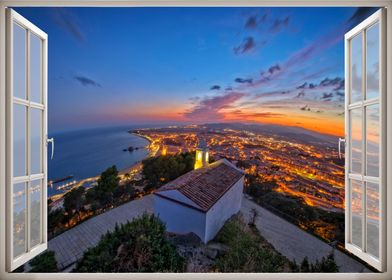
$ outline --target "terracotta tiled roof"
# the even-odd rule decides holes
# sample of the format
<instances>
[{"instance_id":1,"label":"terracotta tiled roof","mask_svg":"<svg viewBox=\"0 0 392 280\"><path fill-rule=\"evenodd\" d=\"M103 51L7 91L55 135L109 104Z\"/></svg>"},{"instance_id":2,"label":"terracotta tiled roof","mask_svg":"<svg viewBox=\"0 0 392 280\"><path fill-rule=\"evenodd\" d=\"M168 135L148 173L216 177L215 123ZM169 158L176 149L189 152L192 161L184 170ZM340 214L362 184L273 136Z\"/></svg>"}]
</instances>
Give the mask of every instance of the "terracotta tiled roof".
<instances>
[{"instance_id":1,"label":"terracotta tiled roof","mask_svg":"<svg viewBox=\"0 0 392 280\"><path fill-rule=\"evenodd\" d=\"M158 189L156 193L161 196L165 196L163 192L170 190L177 190L193 202L199 206L201 210L208 211L240 178L245 174L240 170L226 160L220 160L214 163L213 163L206 167L197 169L189 172L172 181Z\"/></svg>"}]
</instances>

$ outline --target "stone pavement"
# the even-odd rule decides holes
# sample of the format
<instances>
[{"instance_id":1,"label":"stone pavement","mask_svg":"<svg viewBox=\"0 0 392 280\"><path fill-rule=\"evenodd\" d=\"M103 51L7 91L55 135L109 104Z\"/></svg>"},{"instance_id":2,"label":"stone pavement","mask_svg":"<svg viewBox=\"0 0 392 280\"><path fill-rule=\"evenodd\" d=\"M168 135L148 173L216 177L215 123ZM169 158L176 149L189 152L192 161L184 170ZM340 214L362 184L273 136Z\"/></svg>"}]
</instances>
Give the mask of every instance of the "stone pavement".
<instances>
[{"instance_id":1,"label":"stone pavement","mask_svg":"<svg viewBox=\"0 0 392 280\"><path fill-rule=\"evenodd\" d=\"M300 264L305 256L307 256L310 262L314 263L317 259L321 260L323 256L327 256L332 250L331 246L312 235L306 232L295 225L290 223L262 207L244 196L242 203L241 211L246 219L249 221L253 215L252 213L252 209L256 209L257 213L255 224L261 234L268 242L272 244L277 251L291 260L295 259L296 263ZM347 255L338 250L335 250L335 260L339 268L339 272L371 272L362 264L351 258Z\"/></svg>"},{"instance_id":2,"label":"stone pavement","mask_svg":"<svg viewBox=\"0 0 392 280\"><path fill-rule=\"evenodd\" d=\"M90 219L59 235L48 241L48 250L54 250L60 271L63 270L74 263L82 257L85 250L90 247L97 245L102 235L109 231L113 230L116 224L121 224L131 220L145 212L153 213L152 196L151 195L129 202Z\"/></svg>"},{"instance_id":3,"label":"stone pavement","mask_svg":"<svg viewBox=\"0 0 392 280\"><path fill-rule=\"evenodd\" d=\"M116 223L119 224L129 221L145 212L153 213L152 194L141 198L127 203L90 219L54 238L49 241L48 249L54 251L60 269L64 271L69 271L71 266L83 256L83 252L88 248L94 246L99 242L101 235L114 229ZM256 210L258 214L255 223L261 234L264 238L274 246L277 251L291 260L295 259L297 263L301 262L305 256L308 256L309 261L314 263L316 259L321 260L322 256L326 256L331 252L332 247L296 226L279 217L245 197L244 196L241 211L246 219L251 219L252 215L252 209ZM365 266L339 251L335 249L335 259L340 268L340 272L370 272Z\"/></svg>"}]
</instances>

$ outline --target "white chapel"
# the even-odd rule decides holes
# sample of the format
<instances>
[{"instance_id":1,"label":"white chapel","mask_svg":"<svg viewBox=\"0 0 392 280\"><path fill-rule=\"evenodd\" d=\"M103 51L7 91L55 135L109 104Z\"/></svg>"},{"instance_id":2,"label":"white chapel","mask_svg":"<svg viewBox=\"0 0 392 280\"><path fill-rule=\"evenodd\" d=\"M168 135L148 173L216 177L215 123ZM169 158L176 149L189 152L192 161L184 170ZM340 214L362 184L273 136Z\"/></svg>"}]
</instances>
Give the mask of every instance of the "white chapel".
<instances>
[{"instance_id":1,"label":"white chapel","mask_svg":"<svg viewBox=\"0 0 392 280\"><path fill-rule=\"evenodd\" d=\"M167 231L182 234L193 232L205 243L214 238L225 222L229 218L240 210L242 201L244 178L244 172L226 159L222 159L210 164L208 162L208 148L205 141L201 141L196 151L195 169L168 183L157 190L154 194L154 209L155 213L166 225Z\"/></svg>"}]
</instances>

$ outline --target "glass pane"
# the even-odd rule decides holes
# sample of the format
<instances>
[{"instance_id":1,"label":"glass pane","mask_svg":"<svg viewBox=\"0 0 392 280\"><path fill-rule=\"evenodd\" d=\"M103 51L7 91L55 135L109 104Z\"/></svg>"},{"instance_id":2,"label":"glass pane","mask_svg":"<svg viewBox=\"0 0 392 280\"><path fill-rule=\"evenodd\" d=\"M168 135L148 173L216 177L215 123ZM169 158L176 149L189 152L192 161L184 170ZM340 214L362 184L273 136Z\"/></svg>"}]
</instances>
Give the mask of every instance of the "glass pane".
<instances>
[{"instance_id":1,"label":"glass pane","mask_svg":"<svg viewBox=\"0 0 392 280\"><path fill-rule=\"evenodd\" d=\"M367 160L366 165L367 175L377 177L379 176L379 146L380 134L379 136L380 129L379 116L380 118L379 104L375 105L371 105L366 108L366 154Z\"/></svg>"},{"instance_id":2,"label":"glass pane","mask_svg":"<svg viewBox=\"0 0 392 280\"><path fill-rule=\"evenodd\" d=\"M15 23L13 25L13 96L21 98L26 99L26 30L21 27Z\"/></svg>"},{"instance_id":3,"label":"glass pane","mask_svg":"<svg viewBox=\"0 0 392 280\"><path fill-rule=\"evenodd\" d=\"M362 38L362 32L355 36L351 41L351 103L357 102L362 100Z\"/></svg>"},{"instance_id":4,"label":"glass pane","mask_svg":"<svg viewBox=\"0 0 392 280\"><path fill-rule=\"evenodd\" d=\"M351 172L354 173L362 173L362 109L360 108L358 109L354 109L350 111L351 134Z\"/></svg>"},{"instance_id":5,"label":"glass pane","mask_svg":"<svg viewBox=\"0 0 392 280\"><path fill-rule=\"evenodd\" d=\"M20 255L25 252L25 220L26 204L26 200L25 187L26 183L19 183L14 185L13 192L13 233L14 231L13 240L13 254L14 258Z\"/></svg>"},{"instance_id":6,"label":"glass pane","mask_svg":"<svg viewBox=\"0 0 392 280\"><path fill-rule=\"evenodd\" d=\"M13 162L13 166L14 170L13 171L14 177L26 175L26 119L26 107L18 104L14 104L13 107Z\"/></svg>"},{"instance_id":7,"label":"glass pane","mask_svg":"<svg viewBox=\"0 0 392 280\"><path fill-rule=\"evenodd\" d=\"M360 181L350 180L351 186L351 221L352 227L351 240L352 244L354 244L362 248L362 184Z\"/></svg>"},{"instance_id":8,"label":"glass pane","mask_svg":"<svg viewBox=\"0 0 392 280\"><path fill-rule=\"evenodd\" d=\"M31 240L30 246L32 247L41 243L41 180L36 180L31 182L30 189L30 211L31 209L30 217L31 233L30 238L31 236L30 242Z\"/></svg>"},{"instance_id":9,"label":"glass pane","mask_svg":"<svg viewBox=\"0 0 392 280\"><path fill-rule=\"evenodd\" d=\"M367 59L366 68L366 75L367 89L366 94L368 99L374 98L379 96L379 40L380 42L379 35L379 25L378 23L370 27L367 31L367 52L366 61Z\"/></svg>"},{"instance_id":10,"label":"glass pane","mask_svg":"<svg viewBox=\"0 0 392 280\"><path fill-rule=\"evenodd\" d=\"M366 204L367 202L367 252L377 257L379 256L379 186L380 185L368 182L366 183L367 189L367 193L366 195L367 199Z\"/></svg>"},{"instance_id":11,"label":"glass pane","mask_svg":"<svg viewBox=\"0 0 392 280\"><path fill-rule=\"evenodd\" d=\"M30 100L38 103L42 103L41 84L41 39L32 33L30 33Z\"/></svg>"},{"instance_id":12,"label":"glass pane","mask_svg":"<svg viewBox=\"0 0 392 280\"><path fill-rule=\"evenodd\" d=\"M42 164L41 159L42 147L41 143L42 139L42 114L43 114L42 110L31 108L30 111L30 138L31 136L30 143L31 147L30 151L31 155L31 174L42 173Z\"/></svg>"}]
</instances>

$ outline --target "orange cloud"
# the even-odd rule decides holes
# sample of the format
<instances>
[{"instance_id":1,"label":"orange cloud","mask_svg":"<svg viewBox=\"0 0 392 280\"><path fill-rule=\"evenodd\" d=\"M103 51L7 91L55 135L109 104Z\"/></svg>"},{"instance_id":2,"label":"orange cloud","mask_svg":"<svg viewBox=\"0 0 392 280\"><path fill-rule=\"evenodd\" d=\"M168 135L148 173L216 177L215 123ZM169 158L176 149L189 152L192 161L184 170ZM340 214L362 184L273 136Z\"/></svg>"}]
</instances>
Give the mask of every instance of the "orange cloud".
<instances>
[{"instance_id":1,"label":"orange cloud","mask_svg":"<svg viewBox=\"0 0 392 280\"><path fill-rule=\"evenodd\" d=\"M241 121L268 124L275 124L287 126L296 126L300 127L321 133L339 136L344 135L344 120L338 116L334 117L329 114L322 116L316 113L311 113L303 114L297 113L293 110L288 110L284 113L277 111L255 113L253 112L244 112L240 110L234 110L226 113L224 119L227 121Z\"/></svg>"}]
</instances>

